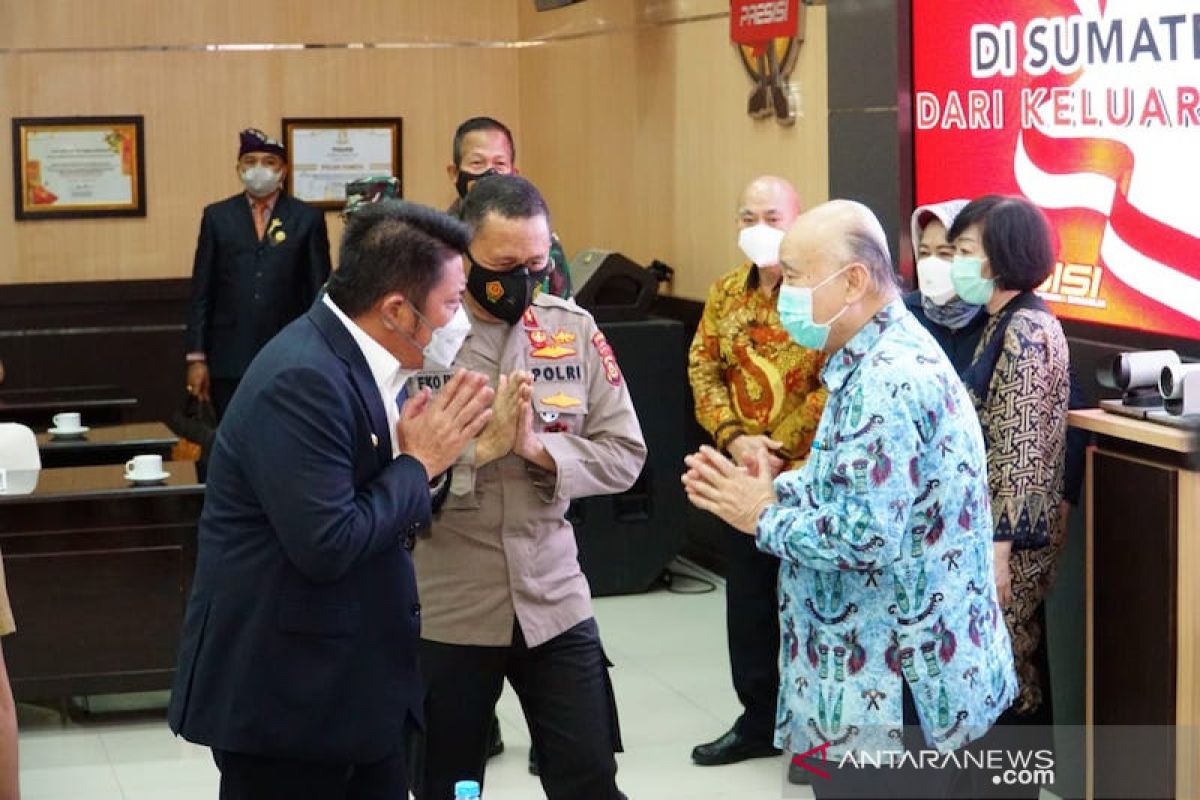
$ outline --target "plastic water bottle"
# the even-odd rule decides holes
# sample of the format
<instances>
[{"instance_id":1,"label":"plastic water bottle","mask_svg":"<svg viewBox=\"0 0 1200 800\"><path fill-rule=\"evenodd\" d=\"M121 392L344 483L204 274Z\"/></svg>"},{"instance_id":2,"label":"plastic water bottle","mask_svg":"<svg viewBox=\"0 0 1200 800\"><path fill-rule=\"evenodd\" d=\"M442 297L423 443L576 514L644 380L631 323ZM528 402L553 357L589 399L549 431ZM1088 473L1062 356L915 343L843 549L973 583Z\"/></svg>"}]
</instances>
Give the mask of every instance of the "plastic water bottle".
<instances>
[{"instance_id":1,"label":"plastic water bottle","mask_svg":"<svg viewBox=\"0 0 1200 800\"><path fill-rule=\"evenodd\" d=\"M457 781L454 788L454 800L480 800L481 796L481 788L479 782L472 780Z\"/></svg>"}]
</instances>

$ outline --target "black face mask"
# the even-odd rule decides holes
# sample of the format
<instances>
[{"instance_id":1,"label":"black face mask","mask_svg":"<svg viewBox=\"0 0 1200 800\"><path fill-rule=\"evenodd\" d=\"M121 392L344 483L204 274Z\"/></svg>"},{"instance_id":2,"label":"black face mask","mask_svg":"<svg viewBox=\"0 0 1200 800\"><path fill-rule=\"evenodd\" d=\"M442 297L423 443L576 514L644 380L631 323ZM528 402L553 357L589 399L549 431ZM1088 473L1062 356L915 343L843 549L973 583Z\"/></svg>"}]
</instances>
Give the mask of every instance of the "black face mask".
<instances>
[{"instance_id":1,"label":"black face mask","mask_svg":"<svg viewBox=\"0 0 1200 800\"><path fill-rule=\"evenodd\" d=\"M500 174L495 168L490 168L479 174L464 171L460 169L456 179L455 186L459 197L464 199L472 184L482 178L494 175Z\"/></svg>"},{"instance_id":2,"label":"black face mask","mask_svg":"<svg viewBox=\"0 0 1200 800\"><path fill-rule=\"evenodd\" d=\"M535 295L535 288L546 276L549 266L532 274L524 264L506 272L493 271L481 265L467 252L467 257L472 266L467 279L467 290L486 312L511 325L517 323L531 304Z\"/></svg>"}]
</instances>

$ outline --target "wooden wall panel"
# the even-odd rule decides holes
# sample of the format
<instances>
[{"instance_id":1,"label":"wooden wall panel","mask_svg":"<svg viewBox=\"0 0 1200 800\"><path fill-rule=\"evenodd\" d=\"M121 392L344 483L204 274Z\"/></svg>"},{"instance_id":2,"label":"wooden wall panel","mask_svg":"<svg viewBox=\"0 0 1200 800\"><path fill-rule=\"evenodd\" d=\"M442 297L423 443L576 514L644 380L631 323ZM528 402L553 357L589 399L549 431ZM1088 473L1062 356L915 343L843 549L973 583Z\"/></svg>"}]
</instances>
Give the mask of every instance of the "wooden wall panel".
<instances>
[{"instance_id":1,"label":"wooden wall panel","mask_svg":"<svg viewBox=\"0 0 1200 800\"><path fill-rule=\"evenodd\" d=\"M795 182L806 208L827 199L828 169L825 9L808 8L806 39L792 81L799 93L801 115L793 128L746 116L745 107L752 86L728 40L727 4L706 0L648 3L591 0L568 9L538 14L521 5L523 38L575 36L522 52L520 61L522 140L521 169L544 189L569 254L590 247L618 250L644 264L657 257L676 268L675 294L702 299L713 281L739 261L734 223L736 200L745 184L757 174L776 173Z\"/></svg>"},{"instance_id":2,"label":"wooden wall panel","mask_svg":"<svg viewBox=\"0 0 1200 800\"><path fill-rule=\"evenodd\" d=\"M515 119L518 99L516 50L468 48L412 50L316 50L268 52L200 52L40 53L3 56L10 99L4 106L14 116L141 114L145 117L148 216L132 219L13 222L9 133L2 135L0 181L0 283L181 277L189 274L202 206L241 190L235 172L237 131L251 124L277 134L284 116L400 116L404 118L404 178L407 197L444 208L454 197L445 172L454 126L465 117L482 112ZM331 235L340 229L336 215L330 214Z\"/></svg>"},{"instance_id":3,"label":"wooden wall panel","mask_svg":"<svg viewBox=\"0 0 1200 800\"><path fill-rule=\"evenodd\" d=\"M261 42L300 43L388 42L432 40L460 42L512 40L518 34L514 0L362 0L337 4L328 0L268 0L251 4L240 0L113 0L0 0L0 21L8 11L11 22L10 41L21 48L106 47ZM519 0L531 6L533 0Z\"/></svg>"},{"instance_id":4,"label":"wooden wall panel","mask_svg":"<svg viewBox=\"0 0 1200 800\"><path fill-rule=\"evenodd\" d=\"M486 112L507 122L517 134L520 168L544 190L569 253L592 247L620 250L643 264L658 257L677 268L676 295L701 299L714 279L738 261L733 218L736 197L748 179L765 172L780 174L796 182L807 207L826 199L828 175L825 9L808 7L806 39L792 82L800 95L801 117L793 128L747 117L744 110L751 86L729 41L725 0L592 0L567 9L537 14L531 0L418 0L402 3L374 0L338 8L311 0L246 5L236 0L120 0L99 4L76 0L0 0L0 17L14 50L0 55L0 106L12 116L133 113L145 115L148 212L146 219L14 223L12 209L10 136L0 132L0 283L176 278L188 275L201 207L240 189L233 171L236 130L250 124L276 132L283 116L396 115L405 117L404 168L407 197L444 208L453 194L444 172L453 127L467 116ZM445 48L213 52L189 48L206 42L440 42ZM513 44L541 39L542 46L478 47L485 42ZM341 229L336 215L327 216L334 240Z\"/></svg>"}]
</instances>

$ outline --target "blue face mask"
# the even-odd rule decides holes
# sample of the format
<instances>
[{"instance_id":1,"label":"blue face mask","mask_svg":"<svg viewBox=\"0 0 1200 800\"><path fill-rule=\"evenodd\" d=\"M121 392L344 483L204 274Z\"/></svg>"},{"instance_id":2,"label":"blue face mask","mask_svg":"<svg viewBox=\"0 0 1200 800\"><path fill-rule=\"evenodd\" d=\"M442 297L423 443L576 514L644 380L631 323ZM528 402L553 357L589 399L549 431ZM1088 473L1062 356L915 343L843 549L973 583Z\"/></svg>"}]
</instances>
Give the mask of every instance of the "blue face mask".
<instances>
[{"instance_id":1,"label":"blue face mask","mask_svg":"<svg viewBox=\"0 0 1200 800\"><path fill-rule=\"evenodd\" d=\"M825 323L816 323L813 318L813 292L827 283L848 267L843 267L812 288L802 288L785 285L781 286L777 306L781 324L792 339L800 346L815 350L823 350L826 344L833 324L845 311L847 306L843 305L842 309Z\"/></svg>"},{"instance_id":2,"label":"blue face mask","mask_svg":"<svg viewBox=\"0 0 1200 800\"><path fill-rule=\"evenodd\" d=\"M982 277L983 260L975 257L955 255L951 269L951 278L956 294L967 303L977 305L984 305L990 300L995 289L995 280Z\"/></svg>"}]
</instances>

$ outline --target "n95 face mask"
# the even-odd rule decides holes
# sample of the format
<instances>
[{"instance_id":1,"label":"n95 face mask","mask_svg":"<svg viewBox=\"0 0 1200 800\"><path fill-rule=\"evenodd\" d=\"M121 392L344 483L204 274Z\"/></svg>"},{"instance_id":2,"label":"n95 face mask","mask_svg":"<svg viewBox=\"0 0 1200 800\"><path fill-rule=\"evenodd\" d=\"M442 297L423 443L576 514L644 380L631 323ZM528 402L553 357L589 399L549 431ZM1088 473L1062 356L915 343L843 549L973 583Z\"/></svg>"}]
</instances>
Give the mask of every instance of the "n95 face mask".
<instances>
[{"instance_id":1,"label":"n95 face mask","mask_svg":"<svg viewBox=\"0 0 1200 800\"><path fill-rule=\"evenodd\" d=\"M779 265L779 256L780 246L785 235L784 231L772 227L762 222L753 226L740 230L738 241L739 247L749 260L759 267L772 267Z\"/></svg>"}]
</instances>

